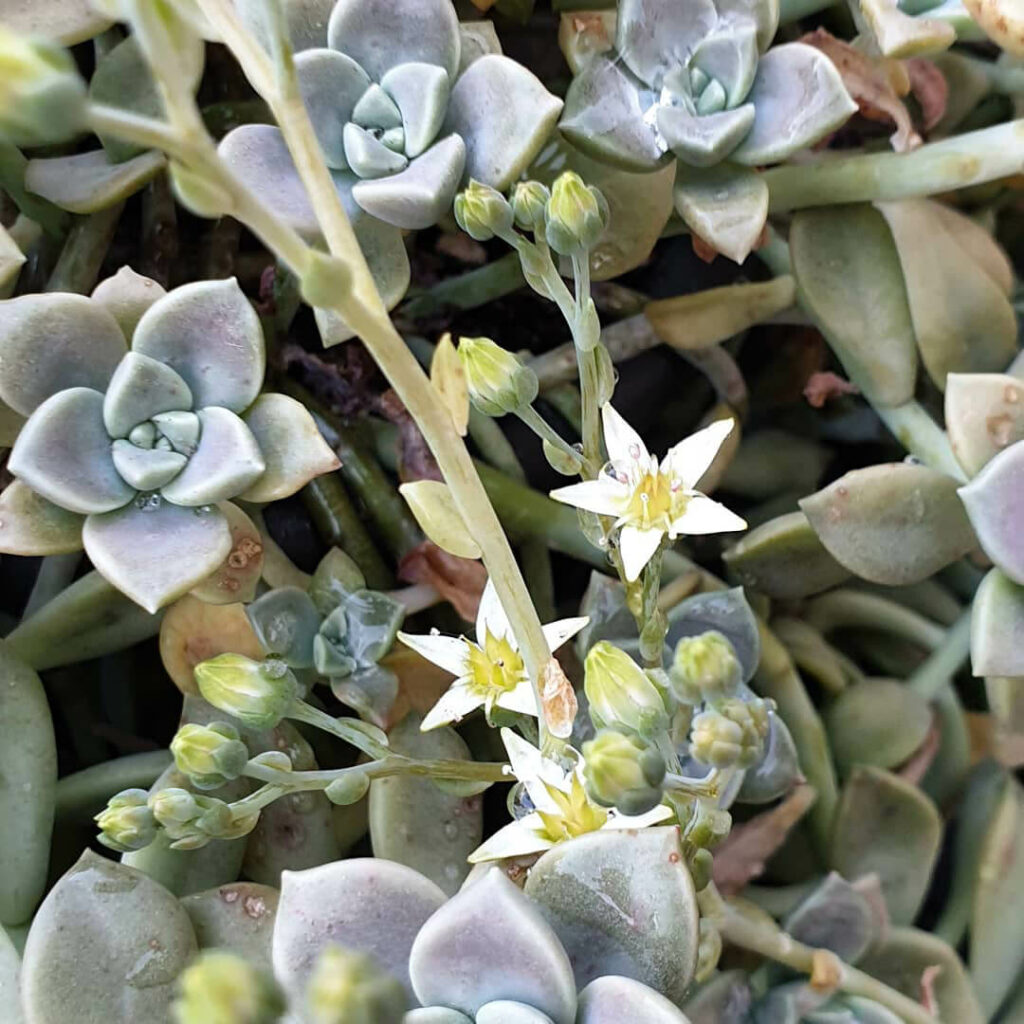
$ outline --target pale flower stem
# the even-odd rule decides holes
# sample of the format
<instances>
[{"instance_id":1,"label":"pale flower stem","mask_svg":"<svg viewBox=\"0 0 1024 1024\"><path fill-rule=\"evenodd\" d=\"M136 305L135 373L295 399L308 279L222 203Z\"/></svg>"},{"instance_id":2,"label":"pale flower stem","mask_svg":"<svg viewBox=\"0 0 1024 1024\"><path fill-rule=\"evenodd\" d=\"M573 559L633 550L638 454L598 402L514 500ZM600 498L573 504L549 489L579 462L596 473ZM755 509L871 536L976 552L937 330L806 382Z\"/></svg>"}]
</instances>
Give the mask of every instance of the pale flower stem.
<instances>
[{"instance_id":1,"label":"pale flower stem","mask_svg":"<svg viewBox=\"0 0 1024 1024\"><path fill-rule=\"evenodd\" d=\"M522 407L515 412L516 416L540 438L547 441L577 463L582 469L583 455L560 435L531 405Z\"/></svg>"},{"instance_id":2,"label":"pale flower stem","mask_svg":"<svg viewBox=\"0 0 1024 1024\"><path fill-rule=\"evenodd\" d=\"M596 347L592 345L588 348L582 344L581 337L584 330L583 320L590 303L590 271L589 252L580 256L572 256L574 276L576 314L571 327L576 347L582 405L582 437L584 453L590 465L599 465L601 457L601 438L599 396L600 387L598 378L599 370ZM590 473L591 479L597 473Z\"/></svg>"},{"instance_id":3,"label":"pale flower stem","mask_svg":"<svg viewBox=\"0 0 1024 1024\"><path fill-rule=\"evenodd\" d=\"M969 656L972 611L969 607L949 629L941 643L935 647L926 661L922 663L906 681L906 686L928 701L937 699Z\"/></svg>"},{"instance_id":4,"label":"pale flower stem","mask_svg":"<svg viewBox=\"0 0 1024 1024\"><path fill-rule=\"evenodd\" d=\"M812 986L819 978L819 972L829 975L821 981L836 990L870 999L889 1009L908 1024L939 1024L938 1020L919 1003L871 976L845 963L830 951L813 948L796 940L776 926L760 918L753 918L734 910L720 894L712 881L697 895L702 915L713 923L726 942L754 952L812 977Z\"/></svg>"},{"instance_id":5,"label":"pale flower stem","mask_svg":"<svg viewBox=\"0 0 1024 1024\"><path fill-rule=\"evenodd\" d=\"M389 755L369 763L336 770L287 771L253 761L248 762L243 774L247 777L278 786L293 792L325 789L334 781L353 775L365 775L371 779L408 775L477 782L503 782L512 781L508 766L501 762L483 762L436 759L415 759L397 755Z\"/></svg>"},{"instance_id":6,"label":"pale flower stem","mask_svg":"<svg viewBox=\"0 0 1024 1024\"><path fill-rule=\"evenodd\" d=\"M295 700L289 709L286 717L318 728L352 745L368 756L375 758L387 756L390 752L387 746L377 742L360 730L300 700Z\"/></svg>"},{"instance_id":7,"label":"pale flower stem","mask_svg":"<svg viewBox=\"0 0 1024 1024\"><path fill-rule=\"evenodd\" d=\"M666 790L691 796L698 797L712 798L717 797L723 781L720 770L713 769L708 775L700 779L696 779L673 772L666 773L664 783Z\"/></svg>"}]
</instances>

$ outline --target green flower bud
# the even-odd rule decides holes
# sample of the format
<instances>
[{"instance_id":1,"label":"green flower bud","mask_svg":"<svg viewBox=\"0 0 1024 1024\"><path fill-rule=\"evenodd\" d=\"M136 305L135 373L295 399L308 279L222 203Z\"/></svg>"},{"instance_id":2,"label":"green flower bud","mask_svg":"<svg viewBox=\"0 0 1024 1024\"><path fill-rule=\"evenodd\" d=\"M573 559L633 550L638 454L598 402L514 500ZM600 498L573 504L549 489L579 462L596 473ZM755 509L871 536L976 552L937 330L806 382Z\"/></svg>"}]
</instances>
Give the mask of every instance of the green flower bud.
<instances>
[{"instance_id":1,"label":"green flower bud","mask_svg":"<svg viewBox=\"0 0 1024 1024\"><path fill-rule=\"evenodd\" d=\"M749 768L761 757L770 722L768 703L756 698L747 701L737 698L729 698L695 716L691 727L690 750L693 757L700 761L718 768L736 767Z\"/></svg>"},{"instance_id":2,"label":"green flower bud","mask_svg":"<svg viewBox=\"0 0 1024 1024\"><path fill-rule=\"evenodd\" d=\"M306 991L306 1019L312 1024L400 1024L406 1007L406 996L400 981L381 971L374 960L368 955L330 945L321 952L314 963Z\"/></svg>"},{"instance_id":3,"label":"green flower bud","mask_svg":"<svg viewBox=\"0 0 1024 1024\"><path fill-rule=\"evenodd\" d=\"M661 803L663 779L667 768L660 753L650 744L638 737L630 736L611 730L601 730L594 739L583 744L584 766L584 778L588 795L601 806L615 807L623 814L636 815L645 813Z\"/></svg>"},{"instance_id":4,"label":"green flower bud","mask_svg":"<svg viewBox=\"0 0 1024 1024\"><path fill-rule=\"evenodd\" d=\"M222 722L215 722L208 726L188 724L181 727L171 742L170 747L178 770L187 776L198 789L214 789L241 775L249 759L248 749L240 740L238 731L230 725Z\"/></svg>"},{"instance_id":5,"label":"green flower bud","mask_svg":"<svg viewBox=\"0 0 1024 1024\"><path fill-rule=\"evenodd\" d=\"M513 214L511 206L502 194L493 188L471 179L468 187L456 196L454 203L454 214L459 226L477 241L486 241L497 235L507 234L512 228Z\"/></svg>"},{"instance_id":6,"label":"green flower bud","mask_svg":"<svg viewBox=\"0 0 1024 1024\"><path fill-rule=\"evenodd\" d=\"M178 849L198 849L214 838L235 838L251 830L254 825L254 821L244 830L240 830L230 805L219 799L195 795L184 789L171 787L149 795L149 806L154 816L172 841L172 847Z\"/></svg>"},{"instance_id":7,"label":"green flower bud","mask_svg":"<svg viewBox=\"0 0 1024 1024\"><path fill-rule=\"evenodd\" d=\"M325 790L325 795L335 805L344 806L356 803L367 794L371 781L366 772L347 770L344 774L332 781Z\"/></svg>"},{"instance_id":8,"label":"green flower bud","mask_svg":"<svg viewBox=\"0 0 1024 1024\"><path fill-rule=\"evenodd\" d=\"M722 938L717 928L712 921L706 918L701 918L699 922L699 938L697 963L694 979L698 984L708 979L717 967L722 950Z\"/></svg>"},{"instance_id":9,"label":"green flower bud","mask_svg":"<svg viewBox=\"0 0 1024 1024\"><path fill-rule=\"evenodd\" d=\"M549 189L537 181L518 182L512 191L511 204L516 225L523 230L536 231L543 229L546 222L546 208L551 195Z\"/></svg>"},{"instance_id":10,"label":"green flower bud","mask_svg":"<svg viewBox=\"0 0 1024 1024\"><path fill-rule=\"evenodd\" d=\"M669 674L671 688L680 701L694 705L707 701L714 703L735 695L742 681L742 668L731 643L724 635L716 631L709 631L700 635L682 638L677 644Z\"/></svg>"},{"instance_id":11,"label":"green flower bud","mask_svg":"<svg viewBox=\"0 0 1024 1024\"><path fill-rule=\"evenodd\" d=\"M195 680L203 697L213 706L237 719L250 728L261 729L274 728L285 716L298 695L298 682L283 660L270 658L260 663L240 654L226 653L198 664L194 671Z\"/></svg>"},{"instance_id":12,"label":"green flower bud","mask_svg":"<svg viewBox=\"0 0 1024 1024\"><path fill-rule=\"evenodd\" d=\"M474 406L486 415L498 417L529 405L538 395L538 381L535 373L523 365L518 358L487 338L460 338L457 352L464 371L470 398Z\"/></svg>"},{"instance_id":13,"label":"green flower bud","mask_svg":"<svg viewBox=\"0 0 1024 1024\"><path fill-rule=\"evenodd\" d=\"M84 127L86 87L68 51L44 39L22 36L0 25L0 136L18 145L35 146L65 141Z\"/></svg>"},{"instance_id":14,"label":"green flower bud","mask_svg":"<svg viewBox=\"0 0 1024 1024\"><path fill-rule=\"evenodd\" d=\"M585 661L585 692L589 702L591 717L599 728L611 728L651 736L669 726L669 713L661 693L649 676L625 653L606 641L599 641L589 652Z\"/></svg>"},{"instance_id":15,"label":"green flower bud","mask_svg":"<svg viewBox=\"0 0 1024 1024\"><path fill-rule=\"evenodd\" d=\"M712 879L713 871L713 855L709 849L703 848L694 849L692 854L688 859L688 865L694 885L695 891L699 893L707 886Z\"/></svg>"},{"instance_id":16,"label":"green flower bud","mask_svg":"<svg viewBox=\"0 0 1024 1024\"><path fill-rule=\"evenodd\" d=\"M553 250L564 255L570 255L584 253L593 247L601 237L608 222L609 212L607 203L598 189L587 186L576 172L567 171L560 175L554 183L547 206L546 239Z\"/></svg>"},{"instance_id":17,"label":"green flower bud","mask_svg":"<svg viewBox=\"0 0 1024 1024\"><path fill-rule=\"evenodd\" d=\"M128 789L110 798L106 808L94 817L100 830L99 841L108 847L119 852L127 852L144 848L155 839L157 832L157 822L148 805L148 792L142 789Z\"/></svg>"},{"instance_id":18,"label":"green flower bud","mask_svg":"<svg viewBox=\"0 0 1024 1024\"><path fill-rule=\"evenodd\" d=\"M220 950L209 950L201 953L196 961L183 972L180 978L180 996L172 1006L174 1020L179 1024L273 1024L280 1019L286 1008L282 994L271 977L235 954Z\"/></svg>"}]
</instances>

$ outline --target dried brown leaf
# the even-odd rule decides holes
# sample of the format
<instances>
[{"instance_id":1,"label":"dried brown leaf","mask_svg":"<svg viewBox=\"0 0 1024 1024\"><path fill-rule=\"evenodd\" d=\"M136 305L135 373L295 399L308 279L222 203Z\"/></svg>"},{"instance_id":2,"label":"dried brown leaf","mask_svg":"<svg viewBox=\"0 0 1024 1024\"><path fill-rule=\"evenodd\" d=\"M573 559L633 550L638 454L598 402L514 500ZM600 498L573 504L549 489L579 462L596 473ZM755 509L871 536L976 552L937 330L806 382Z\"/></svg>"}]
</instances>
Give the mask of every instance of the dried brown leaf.
<instances>
[{"instance_id":1,"label":"dried brown leaf","mask_svg":"<svg viewBox=\"0 0 1024 1024\"><path fill-rule=\"evenodd\" d=\"M932 1015L937 1017L939 1013L939 1005L935 990L935 984L942 971L942 967L938 965L931 965L922 972L921 983L921 1002L927 1012Z\"/></svg>"},{"instance_id":2,"label":"dried brown leaf","mask_svg":"<svg viewBox=\"0 0 1024 1024\"><path fill-rule=\"evenodd\" d=\"M858 393L858 388L847 380L830 371L812 373L804 386L803 394L808 403L814 408L821 408L831 399L845 395Z\"/></svg>"},{"instance_id":3,"label":"dried brown leaf","mask_svg":"<svg viewBox=\"0 0 1024 1024\"><path fill-rule=\"evenodd\" d=\"M916 752L901 766L897 774L914 785L919 785L933 762L940 746L941 733L937 723L933 721L931 728Z\"/></svg>"},{"instance_id":4,"label":"dried brown leaf","mask_svg":"<svg viewBox=\"0 0 1024 1024\"><path fill-rule=\"evenodd\" d=\"M567 738L571 733L578 708L577 698L572 685L556 658L551 657L542 670L540 682L541 701L546 722L552 734L560 738Z\"/></svg>"},{"instance_id":5,"label":"dried brown leaf","mask_svg":"<svg viewBox=\"0 0 1024 1024\"><path fill-rule=\"evenodd\" d=\"M728 837L714 852L713 879L722 893L728 895L740 892L749 882L763 873L767 861L781 847L790 831L801 819L813 804L817 794L813 787L804 783L797 786L780 804L744 823L733 827Z\"/></svg>"},{"instance_id":6,"label":"dried brown leaf","mask_svg":"<svg viewBox=\"0 0 1024 1024\"><path fill-rule=\"evenodd\" d=\"M487 253L484 247L468 235L460 231L456 233L442 233L435 244L435 250L439 253L457 260L462 263L480 267L487 262Z\"/></svg>"},{"instance_id":7,"label":"dried brown leaf","mask_svg":"<svg viewBox=\"0 0 1024 1024\"><path fill-rule=\"evenodd\" d=\"M453 605L460 616L468 622L475 620L480 600L487 578L486 570L479 561L459 557L446 552L428 539L408 552L399 563L398 574L401 580L411 583L425 583L433 585L441 595Z\"/></svg>"},{"instance_id":8,"label":"dried brown leaf","mask_svg":"<svg viewBox=\"0 0 1024 1024\"><path fill-rule=\"evenodd\" d=\"M932 60L921 57L904 60L910 84L910 88L921 109L921 127L926 133L935 127L945 114L948 98L949 88L947 79Z\"/></svg>"},{"instance_id":9,"label":"dried brown leaf","mask_svg":"<svg viewBox=\"0 0 1024 1024\"><path fill-rule=\"evenodd\" d=\"M380 413L398 428L398 458L399 478L403 483L426 479L430 480L443 481L443 476L426 441L415 422L396 393L391 389L381 395L377 403L377 407Z\"/></svg>"}]
</instances>

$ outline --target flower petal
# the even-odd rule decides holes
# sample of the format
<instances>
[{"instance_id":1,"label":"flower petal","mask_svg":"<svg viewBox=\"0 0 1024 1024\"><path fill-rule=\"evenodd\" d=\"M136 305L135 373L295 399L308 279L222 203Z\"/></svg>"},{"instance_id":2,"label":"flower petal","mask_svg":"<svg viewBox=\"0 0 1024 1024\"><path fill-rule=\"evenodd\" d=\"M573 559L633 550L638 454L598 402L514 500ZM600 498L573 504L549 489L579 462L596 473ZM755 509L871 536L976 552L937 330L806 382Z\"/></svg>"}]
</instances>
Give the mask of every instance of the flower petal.
<instances>
[{"instance_id":1,"label":"flower petal","mask_svg":"<svg viewBox=\"0 0 1024 1024\"><path fill-rule=\"evenodd\" d=\"M180 474L162 489L162 495L176 505L198 506L225 500L243 493L255 483L264 472L266 465L253 433L241 418L225 408L211 407L198 411L201 427L199 445Z\"/></svg>"},{"instance_id":2,"label":"flower petal","mask_svg":"<svg viewBox=\"0 0 1024 1024\"><path fill-rule=\"evenodd\" d=\"M398 631L397 637L404 644L432 663L457 676L463 675L467 671L468 642L462 639L438 634L426 634L414 635Z\"/></svg>"},{"instance_id":3,"label":"flower petal","mask_svg":"<svg viewBox=\"0 0 1024 1024\"><path fill-rule=\"evenodd\" d=\"M690 494L684 513L672 523L672 535L697 535L744 530L748 527L746 521L719 503L699 493Z\"/></svg>"},{"instance_id":4,"label":"flower petal","mask_svg":"<svg viewBox=\"0 0 1024 1024\"><path fill-rule=\"evenodd\" d=\"M82 535L85 549L95 568L111 583L147 610L153 612L188 591L216 570L231 548L231 535L226 518L217 507L200 510L176 506L166 501L159 500L142 508L133 503L122 509L102 515L90 515L86 520Z\"/></svg>"},{"instance_id":5,"label":"flower petal","mask_svg":"<svg viewBox=\"0 0 1024 1024\"><path fill-rule=\"evenodd\" d=\"M484 702L482 698L471 690L465 678L455 681L425 716L420 726L421 732L458 722L478 708L482 707Z\"/></svg>"},{"instance_id":6,"label":"flower petal","mask_svg":"<svg viewBox=\"0 0 1024 1024\"><path fill-rule=\"evenodd\" d=\"M574 617L556 621L542 626L542 630L552 653L556 652L564 643L583 629L590 622L589 617Z\"/></svg>"},{"instance_id":7,"label":"flower petal","mask_svg":"<svg viewBox=\"0 0 1024 1024\"><path fill-rule=\"evenodd\" d=\"M460 44L458 21L453 4L448 0L337 0L328 25L328 44L353 58L378 82L391 67L412 62L422 62L439 65L454 79L459 66Z\"/></svg>"},{"instance_id":8,"label":"flower petal","mask_svg":"<svg viewBox=\"0 0 1024 1024\"><path fill-rule=\"evenodd\" d=\"M669 450L662 461L661 472L679 480L685 489L695 489L701 478L712 463L724 441L734 429L735 421L729 417L714 422L684 439Z\"/></svg>"},{"instance_id":9,"label":"flower petal","mask_svg":"<svg viewBox=\"0 0 1024 1024\"><path fill-rule=\"evenodd\" d=\"M530 164L551 133L562 109L562 101L550 93L530 71L505 56L493 54L479 58L468 68L453 87L445 128L462 136L466 146L466 172L470 177L500 190L506 189Z\"/></svg>"},{"instance_id":10,"label":"flower petal","mask_svg":"<svg viewBox=\"0 0 1024 1024\"><path fill-rule=\"evenodd\" d=\"M640 529L626 524L621 529L619 535L619 547L627 582L635 581L656 551L664 535L661 529Z\"/></svg>"},{"instance_id":11,"label":"flower petal","mask_svg":"<svg viewBox=\"0 0 1024 1024\"><path fill-rule=\"evenodd\" d=\"M557 501L599 514L618 516L629 499L630 489L627 485L605 478L570 485L551 491L549 496Z\"/></svg>"},{"instance_id":12,"label":"flower petal","mask_svg":"<svg viewBox=\"0 0 1024 1024\"><path fill-rule=\"evenodd\" d=\"M103 414L104 423L111 438L125 438L132 428L156 414L172 411L186 411L192 409L192 394L187 384L175 370L161 361L134 351L126 354L113 374L104 397Z\"/></svg>"},{"instance_id":13,"label":"flower petal","mask_svg":"<svg viewBox=\"0 0 1024 1024\"><path fill-rule=\"evenodd\" d=\"M622 814L615 810L610 811L605 823L601 828L611 830L624 830L644 828L658 823L672 817L674 812L667 805L660 804L644 814L632 816Z\"/></svg>"},{"instance_id":14,"label":"flower petal","mask_svg":"<svg viewBox=\"0 0 1024 1024\"><path fill-rule=\"evenodd\" d=\"M357 102L371 85L371 80L362 67L351 58L333 49L319 48L304 51L295 57L295 69L303 99L326 162L330 167L343 168L347 166L343 140L344 127L349 121Z\"/></svg>"},{"instance_id":15,"label":"flower petal","mask_svg":"<svg viewBox=\"0 0 1024 1024\"><path fill-rule=\"evenodd\" d=\"M290 496L315 477L338 468L339 460L323 438L309 412L301 403L283 394L267 393L260 396L242 418L254 435L266 465L265 471L255 484L239 496L245 501L263 503L277 500Z\"/></svg>"},{"instance_id":16,"label":"flower petal","mask_svg":"<svg viewBox=\"0 0 1024 1024\"><path fill-rule=\"evenodd\" d=\"M111 443L103 424L103 395L89 388L77 387L58 392L40 405L22 428L8 460L8 469L43 497L65 509L83 514L107 512L123 507L136 493L118 474L111 455Z\"/></svg>"},{"instance_id":17,"label":"flower petal","mask_svg":"<svg viewBox=\"0 0 1024 1024\"><path fill-rule=\"evenodd\" d=\"M560 810L547 791L547 786L565 791L567 787L566 774L559 765L545 757L539 749L508 728L501 728L501 736L507 752L513 773L518 781L522 783L535 807L540 811L556 813Z\"/></svg>"},{"instance_id":18,"label":"flower petal","mask_svg":"<svg viewBox=\"0 0 1024 1024\"><path fill-rule=\"evenodd\" d=\"M73 387L86 387L103 391L126 350L126 344L116 320L103 306L83 296L56 292L30 295L0 302L0 399L21 415L28 416L43 402L58 392Z\"/></svg>"},{"instance_id":19,"label":"flower petal","mask_svg":"<svg viewBox=\"0 0 1024 1024\"><path fill-rule=\"evenodd\" d=\"M540 831L544 827L539 815L532 814L510 823L497 831L470 855L468 859L470 863L478 863L541 852L550 849L555 845L551 840L544 838Z\"/></svg>"},{"instance_id":20,"label":"flower petal","mask_svg":"<svg viewBox=\"0 0 1024 1024\"><path fill-rule=\"evenodd\" d=\"M482 594L476 620L476 638L478 643L483 645L486 632L499 639L506 636L514 640L511 627L492 580L489 577Z\"/></svg>"},{"instance_id":21,"label":"flower petal","mask_svg":"<svg viewBox=\"0 0 1024 1024\"><path fill-rule=\"evenodd\" d=\"M0 552L29 556L68 553L81 550L83 517L79 514L70 512L48 501L20 480L14 479L0 494Z\"/></svg>"},{"instance_id":22,"label":"flower petal","mask_svg":"<svg viewBox=\"0 0 1024 1024\"><path fill-rule=\"evenodd\" d=\"M528 677L524 677L521 682L512 689L501 694L495 702L496 706L518 713L538 717L538 711L532 685Z\"/></svg>"},{"instance_id":23,"label":"flower petal","mask_svg":"<svg viewBox=\"0 0 1024 1024\"><path fill-rule=\"evenodd\" d=\"M629 463L641 462L646 464L649 459L649 452L641 437L610 404L606 403L602 408L603 434L608 457L614 463L622 462Z\"/></svg>"}]
</instances>

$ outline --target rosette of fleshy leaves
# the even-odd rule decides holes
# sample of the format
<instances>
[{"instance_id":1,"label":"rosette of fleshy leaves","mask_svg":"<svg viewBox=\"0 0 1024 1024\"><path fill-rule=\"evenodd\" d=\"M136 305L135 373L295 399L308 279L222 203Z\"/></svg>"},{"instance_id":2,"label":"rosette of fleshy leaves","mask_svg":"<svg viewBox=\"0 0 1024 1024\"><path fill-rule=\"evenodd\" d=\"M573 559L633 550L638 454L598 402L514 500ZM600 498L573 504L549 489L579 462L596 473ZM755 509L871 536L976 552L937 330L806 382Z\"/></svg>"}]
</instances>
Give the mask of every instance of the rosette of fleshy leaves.
<instances>
[{"instance_id":1,"label":"rosette of fleshy leaves","mask_svg":"<svg viewBox=\"0 0 1024 1024\"><path fill-rule=\"evenodd\" d=\"M95 568L113 585L151 612L184 594L214 572L232 550L227 499L264 503L293 494L313 477L339 464L303 405L284 395L260 394L265 368L264 341L259 319L234 279L191 283L169 292L126 269L98 287L93 297L64 293L34 294L0 302L0 401L26 419L13 445L7 468L16 478L0 499L0 550L20 554L48 554L85 549Z\"/></svg>"},{"instance_id":2,"label":"rosette of fleshy leaves","mask_svg":"<svg viewBox=\"0 0 1024 1024\"><path fill-rule=\"evenodd\" d=\"M292 31L297 78L324 157L385 301L393 306L409 286L409 268L401 232L429 227L450 212L455 192L467 176L504 190L526 169L553 128L562 105L529 70L498 52L480 52L480 34L465 44L452 0L338 0L318 33L308 25ZM299 231L310 236L318 234L317 218L278 128L266 125L244 125L229 132L219 150L239 177Z\"/></svg>"},{"instance_id":3,"label":"rosette of fleshy leaves","mask_svg":"<svg viewBox=\"0 0 1024 1024\"><path fill-rule=\"evenodd\" d=\"M738 263L745 259L763 230L767 214L769 190L754 168L781 161L820 140L844 123L857 108L834 65L823 53L799 42L769 48L779 23L778 0L622 0L618 5L614 50L590 55L571 84L560 122L561 131L576 146L597 159L636 171L654 171L675 158L677 170L674 198L677 211L693 232Z\"/></svg>"},{"instance_id":4,"label":"rosette of fleshy leaves","mask_svg":"<svg viewBox=\"0 0 1024 1024\"><path fill-rule=\"evenodd\" d=\"M336 547L320 562L307 591L293 586L278 587L265 593L245 609L262 646L300 674L313 673L329 681L336 698L356 709L363 718L383 727L388 722L388 713L398 693L398 677L378 662L390 651L405 614L405 606L386 594L368 589L362 574L353 561Z\"/></svg>"}]
</instances>

